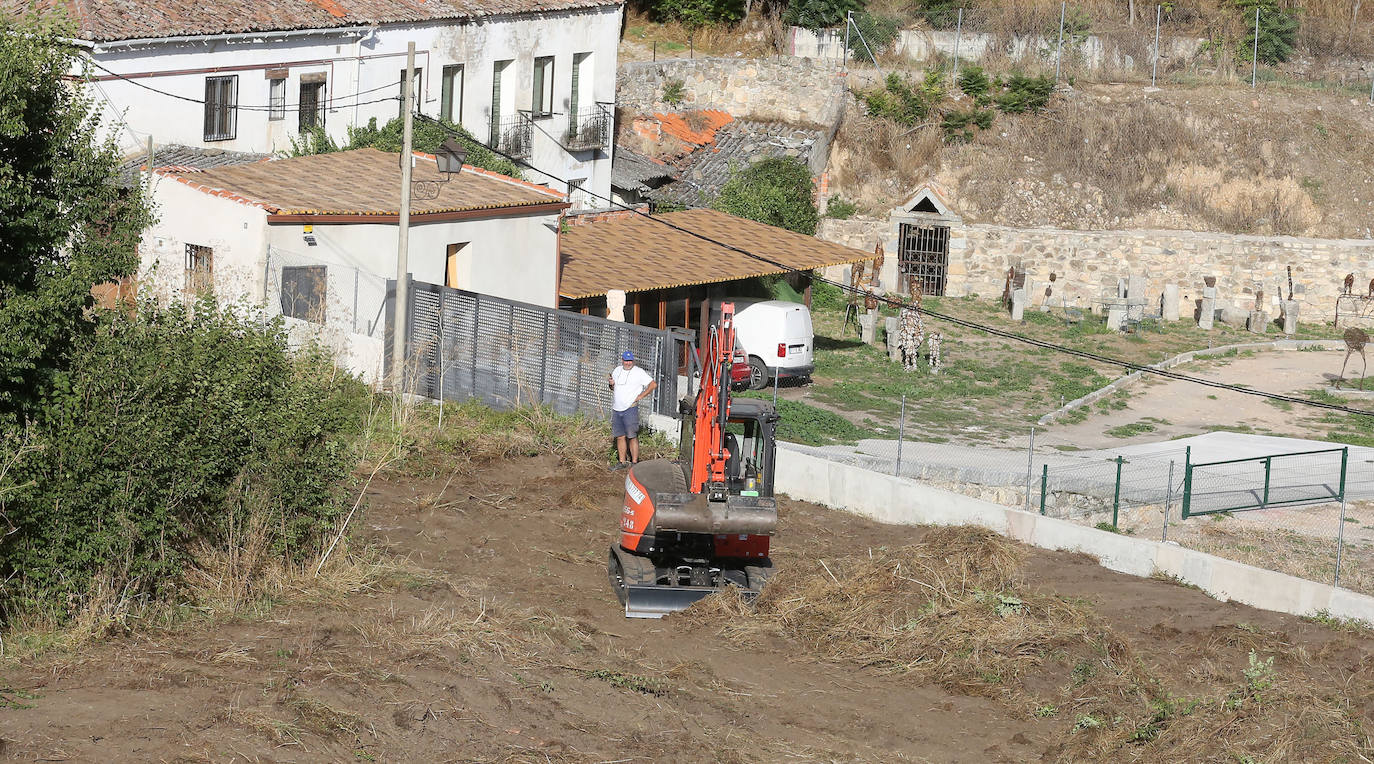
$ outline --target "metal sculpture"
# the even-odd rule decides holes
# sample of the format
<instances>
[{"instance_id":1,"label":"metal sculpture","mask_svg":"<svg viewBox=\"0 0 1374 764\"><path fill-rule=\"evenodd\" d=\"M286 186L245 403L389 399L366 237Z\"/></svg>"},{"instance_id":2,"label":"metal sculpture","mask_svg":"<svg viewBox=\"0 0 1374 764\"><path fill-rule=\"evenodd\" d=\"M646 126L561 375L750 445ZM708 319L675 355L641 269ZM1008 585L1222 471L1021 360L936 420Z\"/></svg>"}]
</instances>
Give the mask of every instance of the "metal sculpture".
<instances>
[{"instance_id":1,"label":"metal sculpture","mask_svg":"<svg viewBox=\"0 0 1374 764\"><path fill-rule=\"evenodd\" d=\"M901 308L900 319L899 346L903 363L905 370L913 371L918 368L920 346L924 343L926 334L920 310L923 296L918 278L914 275L908 275L908 291L912 299Z\"/></svg>"},{"instance_id":2,"label":"metal sculpture","mask_svg":"<svg viewBox=\"0 0 1374 764\"><path fill-rule=\"evenodd\" d=\"M1347 295L1352 295L1355 278L1353 273L1350 273L1345 276L1343 283L1343 290L1342 294Z\"/></svg>"},{"instance_id":3,"label":"metal sculpture","mask_svg":"<svg viewBox=\"0 0 1374 764\"><path fill-rule=\"evenodd\" d=\"M1367 359L1365 355L1365 348L1370 336L1362 329L1355 327L1350 327L1344 332L1343 337L1347 350L1338 381L1344 381L1344 372L1349 359L1353 353L1358 352L1362 359L1362 371L1359 389L1363 390L1363 382L1367 368Z\"/></svg>"}]
</instances>

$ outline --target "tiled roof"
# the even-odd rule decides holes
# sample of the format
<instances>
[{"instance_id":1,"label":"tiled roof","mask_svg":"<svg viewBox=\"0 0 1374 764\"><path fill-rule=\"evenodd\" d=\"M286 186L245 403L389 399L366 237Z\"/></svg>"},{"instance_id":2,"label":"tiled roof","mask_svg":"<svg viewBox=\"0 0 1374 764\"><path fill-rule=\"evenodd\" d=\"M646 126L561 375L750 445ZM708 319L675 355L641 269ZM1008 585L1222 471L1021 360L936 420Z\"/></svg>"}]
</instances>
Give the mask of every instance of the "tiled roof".
<instances>
[{"instance_id":1,"label":"tiled roof","mask_svg":"<svg viewBox=\"0 0 1374 764\"><path fill-rule=\"evenodd\" d=\"M561 296L572 300L605 294L610 289L640 291L707 283L714 283L785 272L785 268L698 238L643 216L635 215L570 227L562 235L561 256L564 263L560 283ZM740 248L752 254L797 269L811 269L872 259L873 254L709 209L696 209L654 216L676 226Z\"/></svg>"},{"instance_id":2,"label":"tiled roof","mask_svg":"<svg viewBox=\"0 0 1374 764\"><path fill-rule=\"evenodd\" d=\"M400 206L400 172L398 155L369 148L220 168L191 174L157 171L202 191L265 208L271 213L287 215L398 215ZM437 184L437 197L429 200L412 197L411 215L564 203L562 195L540 186L466 165L461 175ZM441 179L431 156L419 155L412 175L414 181L436 181Z\"/></svg>"},{"instance_id":3,"label":"tiled roof","mask_svg":"<svg viewBox=\"0 0 1374 764\"><path fill-rule=\"evenodd\" d=\"M48 8L63 4L79 27L76 36L97 42L174 36L317 29L390 23L472 19L493 16L570 10L620 5L622 0L220 0L212 3L205 0L0 0L0 13L19 16L31 7Z\"/></svg>"},{"instance_id":4,"label":"tiled roof","mask_svg":"<svg viewBox=\"0 0 1374 764\"><path fill-rule=\"evenodd\" d=\"M661 132L693 145L701 146L713 142L718 130L734 121L733 115L717 110L702 110L683 113L654 114L654 117L658 120Z\"/></svg>"},{"instance_id":5,"label":"tiled roof","mask_svg":"<svg viewBox=\"0 0 1374 764\"><path fill-rule=\"evenodd\" d=\"M611 184L619 188L646 191L676 177L676 170L665 163L616 145L613 156Z\"/></svg>"},{"instance_id":6,"label":"tiled roof","mask_svg":"<svg viewBox=\"0 0 1374 764\"><path fill-rule=\"evenodd\" d=\"M726 125L716 133L714 142L695 151L681 162L677 180L649 193L653 201L672 201L689 207L708 206L728 180L734 167L742 169L765 158L782 157L795 157L809 164L813 147L822 136L822 131L799 128L779 123L768 123L740 120Z\"/></svg>"},{"instance_id":7,"label":"tiled roof","mask_svg":"<svg viewBox=\"0 0 1374 764\"><path fill-rule=\"evenodd\" d=\"M169 172L189 173L205 171L213 168L260 162L270 159L270 154L238 152L221 149L191 147L179 145L166 145L154 148L154 167ZM121 187L131 188L139 184L139 174L147 169L147 153L134 153L125 158L118 171Z\"/></svg>"}]
</instances>

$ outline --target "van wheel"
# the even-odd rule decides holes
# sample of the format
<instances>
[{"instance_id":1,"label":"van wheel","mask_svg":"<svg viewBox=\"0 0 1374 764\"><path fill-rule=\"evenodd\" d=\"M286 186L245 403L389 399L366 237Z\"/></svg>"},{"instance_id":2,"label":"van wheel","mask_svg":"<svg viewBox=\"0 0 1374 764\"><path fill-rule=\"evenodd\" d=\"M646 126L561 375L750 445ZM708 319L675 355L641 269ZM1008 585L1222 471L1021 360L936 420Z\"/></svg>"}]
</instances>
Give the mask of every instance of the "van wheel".
<instances>
[{"instance_id":1,"label":"van wheel","mask_svg":"<svg viewBox=\"0 0 1374 764\"><path fill-rule=\"evenodd\" d=\"M770 380L767 368L763 362L758 357L750 357L748 362L750 369L750 374L749 387L753 390L760 390L765 388L769 385Z\"/></svg>"}]
</instances>

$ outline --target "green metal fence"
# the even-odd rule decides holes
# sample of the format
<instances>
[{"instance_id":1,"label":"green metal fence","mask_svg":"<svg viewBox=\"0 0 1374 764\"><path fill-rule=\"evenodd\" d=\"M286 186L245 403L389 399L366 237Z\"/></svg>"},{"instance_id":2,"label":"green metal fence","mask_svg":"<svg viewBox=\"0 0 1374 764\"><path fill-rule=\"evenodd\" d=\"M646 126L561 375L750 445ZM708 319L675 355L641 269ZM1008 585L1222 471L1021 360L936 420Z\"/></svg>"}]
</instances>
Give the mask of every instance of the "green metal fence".
<instances>
[{"instance_id":1,"label":"green metal fence","mask_svg":"<svg viewBox=\"0 0 1374 764\"><path fill-rule=\"evenodd\" d=\"M1278 507L1344 502L1349 458L1348 447L1199 463L1185 462L1182 497L1182 517Z\"/></svg>"}]
</instances>

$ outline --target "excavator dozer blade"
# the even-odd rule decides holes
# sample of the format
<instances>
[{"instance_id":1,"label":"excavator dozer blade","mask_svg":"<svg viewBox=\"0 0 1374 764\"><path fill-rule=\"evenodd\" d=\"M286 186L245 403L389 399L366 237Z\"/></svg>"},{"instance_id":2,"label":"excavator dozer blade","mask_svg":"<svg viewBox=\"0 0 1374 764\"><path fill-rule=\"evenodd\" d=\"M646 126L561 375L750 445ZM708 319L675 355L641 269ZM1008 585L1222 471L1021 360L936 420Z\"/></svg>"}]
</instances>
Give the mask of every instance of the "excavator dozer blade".
<instances>
[{"instance_id":1,"label":"excavator dozer blade","mask_svg":"<svg viewBox=\"0 0 1374 764\"><path fill-rule=\"evenodd\" d=\"M685 609L694 603L720 590L712 587L699 587L648 585L629 585L626 589L625 616L632 618L660 618L671 613ZM752 600L759 593L746 590L743 595Z\"/></svg>"}]
</instances>

